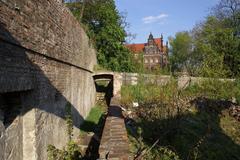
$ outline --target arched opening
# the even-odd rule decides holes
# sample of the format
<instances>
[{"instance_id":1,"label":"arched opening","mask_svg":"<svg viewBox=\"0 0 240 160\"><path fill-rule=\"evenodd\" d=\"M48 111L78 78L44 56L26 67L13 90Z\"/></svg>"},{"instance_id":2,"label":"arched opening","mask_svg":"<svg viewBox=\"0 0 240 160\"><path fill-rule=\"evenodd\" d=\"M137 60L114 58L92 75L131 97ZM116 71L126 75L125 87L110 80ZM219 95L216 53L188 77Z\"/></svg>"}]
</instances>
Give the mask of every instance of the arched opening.
<instances>
[{"instance_id":1,"label":"arched opening","mask_svg":"<svg viewBox=\"0 0 240 160\"><path fill-rule=\"evenodd\" d=\"M108 106L109 106L111 98L113 97L113 89L114 79L112 74L97 74L93 76L93 78L94 80L97 93L101 93L97 95L101 97L96 97L100 99L103 98L104 98L104 101L105 99Z\"/></svg>"}]
</instances>

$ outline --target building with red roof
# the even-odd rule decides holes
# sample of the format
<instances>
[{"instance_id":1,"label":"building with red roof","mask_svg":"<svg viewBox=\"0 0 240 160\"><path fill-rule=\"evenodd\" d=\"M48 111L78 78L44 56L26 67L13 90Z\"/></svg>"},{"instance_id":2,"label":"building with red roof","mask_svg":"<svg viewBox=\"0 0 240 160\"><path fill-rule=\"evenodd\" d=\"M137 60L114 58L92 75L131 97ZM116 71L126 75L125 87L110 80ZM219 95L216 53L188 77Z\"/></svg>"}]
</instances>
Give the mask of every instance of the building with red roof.
<instances>
[{"instance_id":1,"label":"building with red roof","mask_svg":"<svg viewBox=\"0 0 240 160\"><path fill-rule=\"evenodd\" d=\"M151 69L152 70L156 68L156 67L160 67L162 68L168 65L168 43L167 41L165 46L163 43L163 37L161 34L161 38L154 38L152 34L150 33L147 43L135 44L127 44L126 47L131 50L131 51L137 58L140 53L143 53L143 61L145 68Z\"/></svg>"}]
</instances>

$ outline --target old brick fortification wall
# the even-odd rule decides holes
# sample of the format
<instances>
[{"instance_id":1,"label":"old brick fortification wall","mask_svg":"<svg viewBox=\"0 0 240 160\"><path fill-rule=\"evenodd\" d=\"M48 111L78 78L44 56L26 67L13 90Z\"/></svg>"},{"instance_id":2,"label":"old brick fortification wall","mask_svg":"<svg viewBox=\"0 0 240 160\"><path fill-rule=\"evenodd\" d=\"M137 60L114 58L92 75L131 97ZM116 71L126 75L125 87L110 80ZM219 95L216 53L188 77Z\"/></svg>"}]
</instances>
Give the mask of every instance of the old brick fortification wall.
<instances>
[{"instance_id":1,"label":"old brick fortification wall","mask_svg":"<svg viewBox=\"0 0 240 160\"><path fill-rule=\"evenodd\" d=\"M0 0L0 159L13 160L38 160L47 160L47 145L52 144L59 148L63 147L66 143L68 139L66 123L64 119L66 114L66 108L71 107L72 115L74 123L74 130L75 138L78 134L77 129L80 125L83 119L88 113L95 101L95 87L91 72L96 62L96 55L94 50L91 46L87 36L80 25L75 19L67 8L58 0Z\"/></svg>"}]
</instances>

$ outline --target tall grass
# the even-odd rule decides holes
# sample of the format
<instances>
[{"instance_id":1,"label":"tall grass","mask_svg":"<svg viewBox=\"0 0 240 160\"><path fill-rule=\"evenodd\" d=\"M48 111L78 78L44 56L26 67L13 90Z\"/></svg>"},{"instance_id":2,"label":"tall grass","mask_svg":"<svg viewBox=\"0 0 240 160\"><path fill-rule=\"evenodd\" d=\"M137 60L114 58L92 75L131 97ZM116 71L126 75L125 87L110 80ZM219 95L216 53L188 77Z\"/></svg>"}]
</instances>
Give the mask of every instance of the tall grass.
<instances>
[{"instance_id":1,"label":"tall grass","mask_svg":"<svg viewBox=\"0 0 240 160\"><path fill-rule=\"evenodd\" d=\"M137 127L141 132L137 134L138 138L137 141L132 138L130 138L135 148L147 148L151 148L155 141L159 139L159 143L147 153L143 159L172 159L196 159L204 160L202 159L237 159L240 148L240 128L235 119L229 116L227 108L224 104L230 101L235 97L239 104L240 86L239 80L233 81L227 81L212 79L207 80L200 83L191 85L183 90L179 90L176 81L173 78L170 82L163 86L140 83L134 86L122 86L121 95L122 93L122 102L138 115L134 118ZM132 102L139 102L140 106L137 108L132 108ZM196 100L200 100L203 105L203 109L195 104Z\"/></svg>"}]
</instances>

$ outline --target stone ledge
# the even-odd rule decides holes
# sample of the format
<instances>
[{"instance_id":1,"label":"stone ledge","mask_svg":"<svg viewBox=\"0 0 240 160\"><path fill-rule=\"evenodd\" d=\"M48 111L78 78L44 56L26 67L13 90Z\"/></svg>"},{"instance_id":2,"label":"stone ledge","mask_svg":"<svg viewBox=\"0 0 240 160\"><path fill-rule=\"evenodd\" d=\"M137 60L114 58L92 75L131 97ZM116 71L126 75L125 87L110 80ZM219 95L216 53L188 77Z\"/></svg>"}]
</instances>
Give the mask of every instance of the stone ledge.
<instances>
[{"instance_id":1,"label":"stone ledge","mask_svg":"<svg viewBox=\"0 0 240 160\"><path fill-rule=\"evenodd\" d=\"M106 120L99 149L100 159L119 160L128 160L132 159L130 156L129 148L129 144L128 140L127 133L125 126L124 119L120 105L116 105L119 104L119 100L116 98L112 98L110 106L108 110L108 116Z\"/></svg>"}]
</instances>

